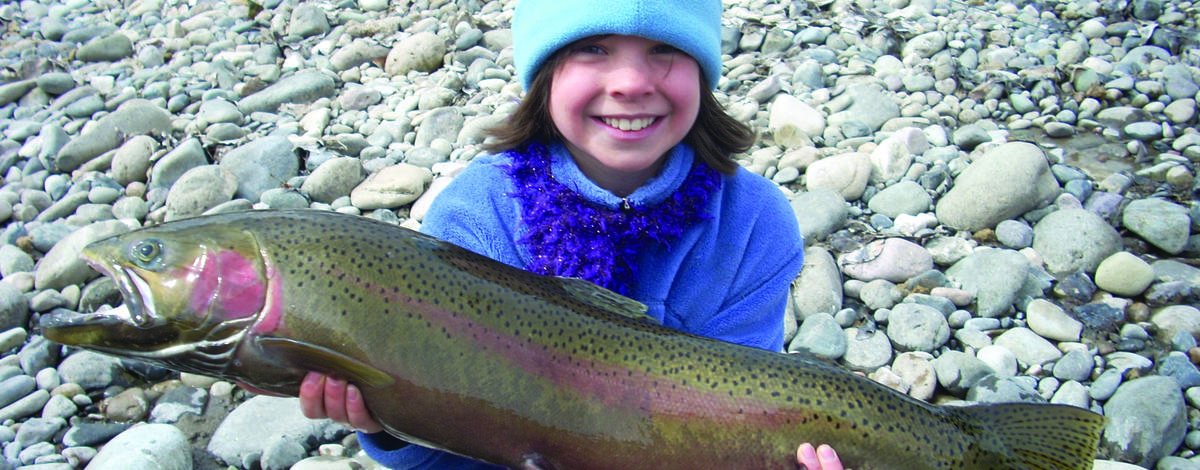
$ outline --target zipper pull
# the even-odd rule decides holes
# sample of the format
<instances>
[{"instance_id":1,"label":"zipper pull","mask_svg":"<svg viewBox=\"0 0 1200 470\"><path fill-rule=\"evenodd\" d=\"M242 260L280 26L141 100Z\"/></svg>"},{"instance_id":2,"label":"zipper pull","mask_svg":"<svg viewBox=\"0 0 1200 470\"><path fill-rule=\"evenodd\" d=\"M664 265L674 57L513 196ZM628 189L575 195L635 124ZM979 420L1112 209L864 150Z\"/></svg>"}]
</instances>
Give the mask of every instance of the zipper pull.
<instances>
[{"instance_id":1,"label":"zipper pull","mask_svg":"<svg viewBox=\"0 0 1200 470\"><path fill-rule=\"evenodd\" d=\"M627 198L623 198L620 205L620 208L622 212L627 214L631 212L633 208Z\"/></svg>"}]
</instances>

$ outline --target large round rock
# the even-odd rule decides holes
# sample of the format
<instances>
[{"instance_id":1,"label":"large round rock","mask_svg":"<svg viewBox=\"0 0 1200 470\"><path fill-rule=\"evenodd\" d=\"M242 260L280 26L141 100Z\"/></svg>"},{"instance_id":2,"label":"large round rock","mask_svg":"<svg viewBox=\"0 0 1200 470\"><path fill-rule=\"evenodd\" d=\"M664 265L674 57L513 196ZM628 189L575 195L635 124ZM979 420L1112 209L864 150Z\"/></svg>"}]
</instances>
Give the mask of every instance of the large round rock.
<instances>
[{"instance_id":1,"label":"large round rock","mask_svg":"<svg viewBox=\"0 0 1200 470\"><path fill-rule=\"evenodd\" d=\"M88 469L165 470L191 470L193 465L190 445L188 439L180 429L168 424L146 424L133 427L121 433L106 444L87 466Z\"/></svg>"},{"instance_id":2,"label":"large round rock","mask_svg":"<svg viewBox=\"0 0 1200 470\"><path fill-rule=\"evenodd\" d=\"M1098 215L1083 209L1064 209L1051 213L1040 220L1034 228L1033 248L1043 257L1047 271L1054 275L1059 276L1070 274L1080 270L1093 274L1102 261L1122 249L1122 241L1118 232Z\"/></svg>"},{"instance_id":3,"label":"large round rock","mask_svg":"<svg viewBox=\"0 0 1200 470\"><path fill-rule=\"evenodd\" d=\"M957 229L972 231L993 227L1001 221L1015 218L1050 201L1060 193L1061 189L1049 169L1045 155L1036 145L1022 142L1013 142L997 146L985 152L959 175L953 187L936 205L936 215L941 223Z\"/></svg>"}]
</instances>

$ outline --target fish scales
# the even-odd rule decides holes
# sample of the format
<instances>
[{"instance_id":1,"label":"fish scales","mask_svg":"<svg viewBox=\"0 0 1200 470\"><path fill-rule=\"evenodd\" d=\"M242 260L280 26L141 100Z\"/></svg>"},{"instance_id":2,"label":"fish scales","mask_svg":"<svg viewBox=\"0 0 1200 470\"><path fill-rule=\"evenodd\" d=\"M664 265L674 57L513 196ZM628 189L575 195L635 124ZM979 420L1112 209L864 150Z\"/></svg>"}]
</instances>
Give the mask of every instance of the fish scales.
<instances>
[{"instance_id":1,"label":"fish scales","mask_svg":"<svg viewBox=\"0 0 1200 470\"><path fill-rule=\"evenodd\" d=\"M961 408L935 407L816 359L768 352L683 333L635 317L629 301L585 282L534 275L411 231L364 218L317 211L265 211L203 217L170 223L121 236L89 249L88 256L119 277L122 256L150 240L184 260L209 259L198 254L235 252L252 261L265 292L260 311L223 366L185 366L275 393L295 395L305 370L338 374L360 383L369 408L390 433L417 442L518 469L527 462L559 469L624 468L795 468L795 448L802 442L832 443L850 468L960 469L1090 468L1104 418L1085 410L1057 405L998 405ZM81 326L52 320L42 325L52 340L86 347L99 333L70 333ZM138 357L109 338L99 350ZM164 291L153 294L125 291L128 306L130 296L165 297L178 294ZM140 303L174 305L179 301L149 298ZM178 369L187 358L173 357L170 363ZM216 302L230 312L240 308ZM192 311L179 317L205 316Z\"/></svg>"},{"instance_id":2,"label":"fish scales","mask_svg":"<svg viewBox=\"0 0 1200 470\"><path fill-rule=\"evenodd\" d=\"M681 401L661 400L660 406L679 402L686 406L705 405L704 401L738 401L746 407L737 411L743 415L753 406L762 414L761 419L746 418L747 422L764 425L799 425L832 426L836 432L843 424L840 419L829 413L806 413L795 416L757 405L762 400L782 397L787 403L813 393L819 397L852 395L851 388L799 367L791 367L784 371L770 371L771 364L755 364L753 369L745 370L745 363L754 357L737 358L741 349L733 348L731 358L709 357L698 371L696 365L679 367L677 361L700 357L703 351L689 340L683 343L652 341L640 346L633 338L623 339L614 334L600 334L608 325L601 322L566 322L559 311L538 304L530 308L494 308L491 317L498 320L489 325L504 333L491 339L470 333L482 329L461 323L461 329L451 328L441 322L435 329L434 321L416 313L417 322L424 321L425 333L435 337L445 336L447 340L466 340L480 345L485 353L491 344L493 348L512 347L501 340L526 336L524 347L542 346L542 351L558 351L549 358L550 363L598 370L597 364L609 364L609 368L619 371L635 371L642 377L662 377L659 381L638 381L631 375L613 378L619 381L620 391L635 383L642 389L654 387L687 387L690 382L706 390L700 398L655 391L654 398L666 393L668 397ZM344 281L343 296L357 289L377 287L361 277L363 269L371 269L361 257L359 238L368 236L370 232L355 232L356 236L333 236L326 240L311 239L304 243L293 236L268 237L264 242L275 241L280 248L292 246L277 264L303 266L307 263L299 253L310 252L318 246L341 247L330 248L332 261L320 263L327 287L337 287L337 281ZM479 302L473 301L469 293L455 291L454 286L472 286L478 271L463 271L442 259L403 259L399 261L415 263L419 269L430 269L433 274L419 280L403 280L403 288L414 298L432 298L453 317L462 312L479 311ZM574 389L587 391L606 405L595 409L596 413L607 414L627 396L606 394L602 377L598 380L582 376L582 380L552 380L552 385L571 383ZM526 410L530 415L542 410L542 420L561 420L563 406L544 402L536 409ZM493 273L493 279L506 288L523 287L526 292L540 298L547 297L528 288L528 282L514 283ZM801 404L815 410L832 408L831 400L825 398L801 399ZM939 444L922 438L925 434L907 428L893 431L916 437L913 447ZM650 324L612 316L604 321L629 323L624 327L655 330ZM789 438L780 444L788 466L792 459L790 451L800 442ZM963 439L941 452L950 455L966 452L967 442ZM364 240L362 249L386 250L386 241ZM585 310L589 307L566 295L563 304L576 310ZM917 425L926 430L947 426L945 422L926 421ZM522 358L510 357L510 361L521 362L524 369L536 368L542 364L530 364ZM870 423L847 423L847 435ZM915 417L905 416L901 409L896 422L907 422ZM318 224L318 233L334 233L335 227L322 227ZM347 269L330 269L334 266L355 266L354 274L347 274ZM618 339L615 347L607 348L602 344L608 339ZM722 424L711 432L715 436L727 432ZM876 387L857 384L858 391L871 391ZM395 272L392 266L378 267L380 277L385 269ZM556 290L545 285L542 290L549 295ZM614 351L636 351L615 357ZM584 421L596 421L597 417L581 416ZM464 275L468 278L460 282L454 277ZM337 293L329 300L338 304ZM297 283L298 290L304 288L303 281ZM662 331L646 331L661 336ZM311 274L310 280L316 281L317 275ZM298 269L288 274L299 275ZM363 299L351 299L361 304ZM451 254L456 259L462 254Z\"/></svg>"}]
</instances>

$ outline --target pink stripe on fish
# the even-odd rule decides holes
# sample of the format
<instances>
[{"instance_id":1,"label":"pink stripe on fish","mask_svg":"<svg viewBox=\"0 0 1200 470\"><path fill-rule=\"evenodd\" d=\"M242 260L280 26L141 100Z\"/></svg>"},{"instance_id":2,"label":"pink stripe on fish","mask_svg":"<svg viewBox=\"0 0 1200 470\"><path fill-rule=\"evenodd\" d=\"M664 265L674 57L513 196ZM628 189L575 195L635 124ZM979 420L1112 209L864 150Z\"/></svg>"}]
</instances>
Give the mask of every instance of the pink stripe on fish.
<instances>
[{"instance_id":1,"label":"pink stripe on fish","mask_svg":"<svg viewBox=\"0 0 1200 470\"><path fill-rule=\"evenodd\" d=\"M192 286L189 306L195 313L218 315L221 320L237 319L255 315L262 310L265 300L263 280L257 270L254 262L234 251L228 250L219 252L207 251L195 259L192 264L179 269L174 275Z\"/></svg>"},{"instance_id":2,"label":"pink stripe on fish","mask_svg":"<svg viewBox=\"0 0 1200 470\"><path fill-rule=\"evenodd\" d=\"M283 323L283 308L284 302L283 298L282 283L277 271L270 265L266 266L269 294L266 298L262 316L254 326L252 331L260 334L274 331L281 327Z\"/></svg>"},{"instance_id":3,"label":"pink stripe on fish","mask_svg":"<svg viewBox=\"0 0 1200 470\"><path fill-rule=\"evenodd\" d=\"M192 264L181 267L172 275L181 280L183 284L192 286L191 295L189 304L191 311L195 312L200 315L208 314L211 302L216 299L216 292L219 288L220 278L212 267L210 261L211 251L204 251L201 255L194 259Z\"/></svg>"},{"instance_id":4,"label":"pink stripe on fish","mask_svg":"<svg viewBox=\"0 0 1200 470\"><path fill-rule=\"evenodd\" d=\"M265 302L263 279L256 268L256 264L235 251L224 251L216 255L217 266L217 275L220 279L217 295L226 319L236 319L254 315L261 311Z\"/></svg>"},{"instance_id":5,"label":"pink stripe on fish","mask_svg":"<svg viewBox=\"0 0 1200 470\"><path fill-rule=\"evenodd\" d=\"M789 426L810 420L814 417L801 415L797 409L777 406L746 392L729 394L728 389L698 389L699 383L690 383L617 364L607 363L586 354L576 355L569 351L545 348L541 343L473 321L470 314L456 314L432 302L407 296L369 281L347 275L351 281L366 291L365 295L377 295L412 309L435 327L454 334L463 341L469 341L508 360L519 369L532 376L543 378L614 409L628 409L648 415L666 415L675 417L720 420L729 424L740 421L754 423L760 427ZM665 369L672 366L665 356L657 366ZM746 390L757 388L757 384L745 383Z\"/></svg>"}]
</instances>

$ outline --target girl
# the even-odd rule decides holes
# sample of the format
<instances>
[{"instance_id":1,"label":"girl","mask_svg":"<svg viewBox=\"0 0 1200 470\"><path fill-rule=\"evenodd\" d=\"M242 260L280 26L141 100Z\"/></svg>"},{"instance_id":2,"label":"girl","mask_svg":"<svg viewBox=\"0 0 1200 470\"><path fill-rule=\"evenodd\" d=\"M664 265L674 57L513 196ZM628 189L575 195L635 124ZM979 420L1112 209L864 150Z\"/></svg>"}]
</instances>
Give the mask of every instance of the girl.
<instances>
[{"instance_id":1,"label":"girl","mask_svg":"<svg viewBox=\"0 0 1200 470\"><path fill-rule=\"evenodd\" d=\"M791 207L773 183L739 168L731 156L749 149L755 137L750 128L728 116L712 94L720 75L720 0L520 0L513 21L514 64L528 94L505 125L493 131L490 156L478 158L438 197L423 223L422 231L509 264L542 274L583 278L643 302L665 326L754 347L780 352L789 285L803 265L803 245ZM403 442L386 434L367 412L356 388L340 379L310 373L301 388L301 406L309 418L328 417L360 430L360 443L375 460L392 468L491 468L483 464ZM810 469L841 470L841 465L831 448L800 445L796 461Z\"/></svg>"}]
</instances>

